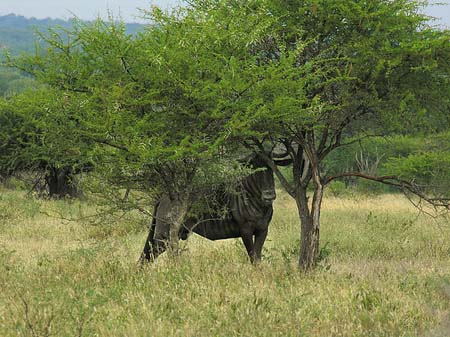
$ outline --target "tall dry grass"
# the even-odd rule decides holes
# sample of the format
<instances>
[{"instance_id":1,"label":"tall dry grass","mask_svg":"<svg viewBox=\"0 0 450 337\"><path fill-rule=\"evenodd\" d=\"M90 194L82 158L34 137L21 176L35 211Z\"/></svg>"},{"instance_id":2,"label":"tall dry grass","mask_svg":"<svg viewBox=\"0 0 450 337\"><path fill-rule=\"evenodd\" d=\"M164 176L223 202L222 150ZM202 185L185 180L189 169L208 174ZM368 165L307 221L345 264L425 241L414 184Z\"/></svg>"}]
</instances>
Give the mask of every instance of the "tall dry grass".
<instances>
[{"instance_id":1,"label":"tall dry grass","mask_svg":"<svg viewBox=\"0 0 450 337\"><path fill-rule=\"evenodd\" d=\"M146 236L145 220L135 213L125 217L119 225L105 223L94 226L85 221L65 221L47 214L63 214L67 218L84 216L93 207L81 202L45 201L27 198L20 192L0 190L0 336L450 336L450 225L446 219L432 219L419 214L402 196L392 195L340 199L332 197L326 198L323 209L321 262L317 270L307 275L301 274L296 269L299 234L299 227L295 204L284 194L279 194L262 263L257 268L249 264L240 240L212 242L193 236L183 247L183 254L174 261L164 257L140 271L136 263Z\"/></svg>"}]
</instances>

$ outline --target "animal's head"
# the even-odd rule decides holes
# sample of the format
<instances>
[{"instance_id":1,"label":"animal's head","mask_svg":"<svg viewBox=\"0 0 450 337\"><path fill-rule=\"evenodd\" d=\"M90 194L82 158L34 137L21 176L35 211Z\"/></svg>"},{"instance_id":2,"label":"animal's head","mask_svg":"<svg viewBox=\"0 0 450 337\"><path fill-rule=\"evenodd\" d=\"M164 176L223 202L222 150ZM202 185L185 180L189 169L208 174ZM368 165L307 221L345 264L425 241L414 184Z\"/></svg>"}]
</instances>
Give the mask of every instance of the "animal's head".
<instances>
[{"instance_id":1,"label":"animal's head","mask_svg":"<svg viewBox=\"0 0 450 337\"><path fill-rule=\"evenodd\" d=\"M246 178L244 183L246 188L251 191L252 195L259 196L260 200L263 204L268 206L271 205L276 198L275 186L273 172L272 170L261 156L254 154L247 163L254 171L250 176Z\"/></svg>"},{"instance_id":2,"label":"animal's head","mask_svg":"<svg viewBox=\"0 0 450 337\"><path fill-rule=\"evenodd\" d=\"M272 165L281 166L286 166L291 164L292 162L288 154L287 148L277 142L272 144L268 144L264 148L265 153L254 153L246 157L246 164L256 171L246 179L247 188L251 189L253 195L259 195L262 202L266 205L271 205L276 197L274 179L274 174L272 169L267 162L271 162Z\"/></svg>"}]
</instances>

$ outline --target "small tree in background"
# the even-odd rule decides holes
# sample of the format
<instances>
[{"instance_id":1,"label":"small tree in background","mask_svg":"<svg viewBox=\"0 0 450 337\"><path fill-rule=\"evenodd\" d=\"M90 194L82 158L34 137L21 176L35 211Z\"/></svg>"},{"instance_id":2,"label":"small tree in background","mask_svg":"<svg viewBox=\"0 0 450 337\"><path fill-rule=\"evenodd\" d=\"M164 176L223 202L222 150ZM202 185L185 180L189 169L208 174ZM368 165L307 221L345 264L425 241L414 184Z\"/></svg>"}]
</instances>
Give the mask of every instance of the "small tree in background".
<instances>
[{"instance_id":1,"label":"small tree in background","mask_svg":"<svg viewBox=\"0 0 450 337\"><path fill-rule=\"evenodd\" d=\"M36 171L41 176L35 181L35 186L41 184L43 179L49 196L53 198L70 197L78 197L80 192L73 179L75 175L86 169L89 164L88 152L89 146L77 131L77 122L72 118L73 112L81 110L81 103L75 101L67 95L58 91L48 89L28 90L22 94L5 99L0 102L0 140L1 145L0 168L8 176L25 171Z\"/></svg>"},{"instance_id":2,"label":"small tree in background","mask_svg":"<svg viewBox=\"0 0 450 337\"><path fill-rule=\"evenodd\" d=\"M416 185L421 186L423 191L429 194L433 194L437 198L434 202L444 201L448 197L448 192L450 189L450 166L448 165L450 161L450 132L442 132L442 133L427 135L422 137L420 147L414 151L410 151L406 155L388 158L381 170L388 172L408 181L413 181Z\"/></svg>"}]
</instances>

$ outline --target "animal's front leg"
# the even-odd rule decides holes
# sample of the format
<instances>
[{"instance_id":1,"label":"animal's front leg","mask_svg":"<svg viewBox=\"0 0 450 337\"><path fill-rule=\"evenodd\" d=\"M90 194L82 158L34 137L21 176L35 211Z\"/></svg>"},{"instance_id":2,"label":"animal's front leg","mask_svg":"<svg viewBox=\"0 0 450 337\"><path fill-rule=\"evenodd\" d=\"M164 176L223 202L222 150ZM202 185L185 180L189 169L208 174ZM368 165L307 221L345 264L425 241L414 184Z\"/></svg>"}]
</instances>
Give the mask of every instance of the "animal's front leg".
<instances>
[{"instance_id":1,"label":"animal's front leg","mask_svg":"<svg viewBox=\"0 0 450 337\"><path fill-rule=\"evenodd\" d=\"M262 249L266 238L268 233L268 231L266 228L265 230L261 230L256 232L255 237L254 247L255 253L255 261L260 261L262 256Z\"/></svg>"},{"instance_id":2,"label":"animal's front leg","mask_svg":"<svg viewBox=\"0 0 450 337\"><path fill-rule=\"evenodd\" d=\"M249 230L241 230L241 236L246 249L251 262L252 263L254 262L255 258L255 254L253 236L253 231Z\"/></svg>"}]
</instances>

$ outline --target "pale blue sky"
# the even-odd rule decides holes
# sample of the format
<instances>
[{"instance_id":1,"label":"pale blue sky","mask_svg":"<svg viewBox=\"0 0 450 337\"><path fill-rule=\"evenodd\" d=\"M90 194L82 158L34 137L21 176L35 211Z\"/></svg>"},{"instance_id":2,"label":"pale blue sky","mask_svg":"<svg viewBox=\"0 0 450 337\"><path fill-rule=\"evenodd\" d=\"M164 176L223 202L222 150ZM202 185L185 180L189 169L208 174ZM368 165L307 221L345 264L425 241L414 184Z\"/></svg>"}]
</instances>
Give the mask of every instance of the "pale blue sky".
<instances>
[{"instance_id":1,"label":"pale blue sky","mask_svg":"<svg viewBox=\"0 0 450 337\"><path fill-rule=\"evenodd\" d=\"M172 7L181 3L181 0L0 0L0 15L4 15L12 13L28 17L45 18L49 17L67 19L75 15L86 20L94 19L99 16L106 17L108 12L111 11L116 16L120 15L126 22L143 21L139 19L140 13L137 8L149 9L152 4L165 8Z\"/></svg>"},{"instance_id":2,"label":"pale blue sky","mask_svg":"<svg viewBox=\"0 0 450 337\"><path fill-rule=\"evenodd\" d=\"M138 8L148 8L153 4L166 8L182 3L182 0L0 0L0 15L4 15L12 13L23 15L27 17L46 18L47 17L69 19L73 14L83 19L93 19L99 15L105 17L109 9L116 17L119 13L122 18L129 22L136 21L140 21ZM435 24L445 25L450 28L450 5L443 5L445 6L431 7L426 10L427 14L440 18ZM437 0L430 2L439 2Z\"/></svg>"}]
</instances>

